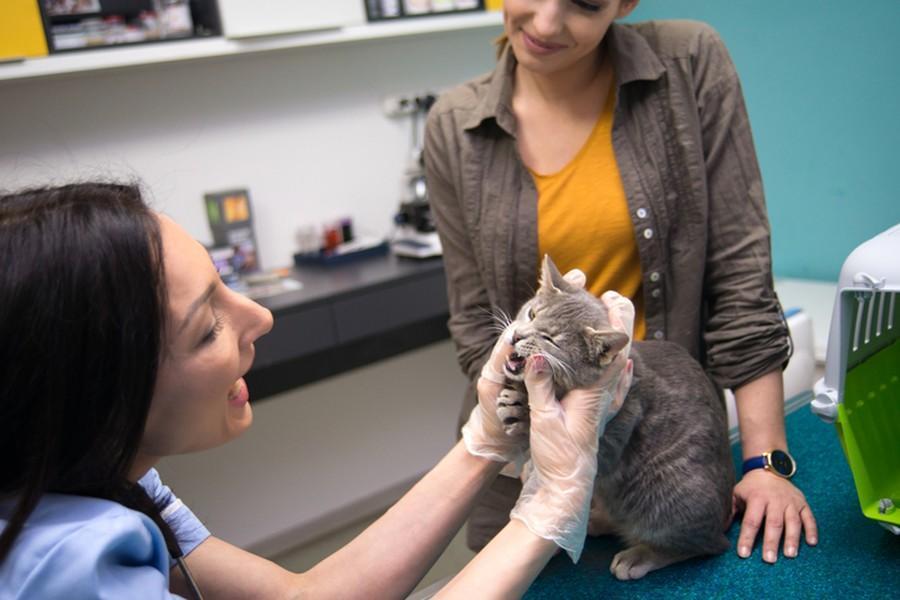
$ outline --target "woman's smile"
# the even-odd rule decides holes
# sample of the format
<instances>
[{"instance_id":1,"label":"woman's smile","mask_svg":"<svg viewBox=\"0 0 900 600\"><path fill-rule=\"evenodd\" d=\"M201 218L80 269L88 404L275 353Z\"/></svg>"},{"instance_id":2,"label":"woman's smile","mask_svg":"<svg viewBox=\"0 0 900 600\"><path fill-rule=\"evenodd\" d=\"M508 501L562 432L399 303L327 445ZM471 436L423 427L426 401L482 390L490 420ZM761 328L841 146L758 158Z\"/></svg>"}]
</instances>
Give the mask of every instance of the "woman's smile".
<instances>
[{"instance_id":1,"label":"woman's smile","mask_svg":"<svg viewBox=\"0 0 900 600\"><path fill-rule=\"evenodd\" d=\"M247 403L249 399L249 392L245 380L241 377L229 388L228 399L229 404L233 406L241 406Z\"/></svg>"},{"instance_id":2,"label":"woman's smile","mask_svg":"<svg viewBox=\"0 0 900 600\"><path fill-rule=\"evenodd\" d=\"M523 29L521 32L524 44L529 51L530 52L537 55L548 55L566 49L567 45L542 40L530 35Z\"/></svg>"}]
</instances>

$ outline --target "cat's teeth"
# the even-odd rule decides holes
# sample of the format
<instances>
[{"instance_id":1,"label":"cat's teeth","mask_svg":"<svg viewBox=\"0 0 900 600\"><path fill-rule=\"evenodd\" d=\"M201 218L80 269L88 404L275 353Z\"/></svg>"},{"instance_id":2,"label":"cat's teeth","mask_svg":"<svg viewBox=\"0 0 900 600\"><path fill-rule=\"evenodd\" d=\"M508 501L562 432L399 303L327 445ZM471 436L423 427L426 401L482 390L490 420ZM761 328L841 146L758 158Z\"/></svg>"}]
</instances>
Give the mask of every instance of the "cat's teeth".
<instances>
[{"instance_id":1,"label":"cat's teeth","mask_svg":"<svg viewBox=\"0 0 900 600\"><path fill-rule=\"evenodd\" d=\"M519 375L524 368L526 360L525 358L513 352L509 357L505 365L508 374L513 375Z\"/></svg>"}]
</instances>

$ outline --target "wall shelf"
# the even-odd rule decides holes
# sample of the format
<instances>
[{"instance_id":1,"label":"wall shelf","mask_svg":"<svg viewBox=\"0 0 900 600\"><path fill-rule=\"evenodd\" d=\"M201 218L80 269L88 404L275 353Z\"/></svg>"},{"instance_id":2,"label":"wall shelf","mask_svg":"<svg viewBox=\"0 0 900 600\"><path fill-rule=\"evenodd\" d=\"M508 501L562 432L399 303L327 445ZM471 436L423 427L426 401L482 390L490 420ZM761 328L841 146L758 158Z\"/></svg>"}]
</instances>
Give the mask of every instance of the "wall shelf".
<instances>
[{"instance_id":1,"label":"wall shelf","mask_svg":"<svg viewBox=\"0 0 900 600\"><path fill-rule=\"evenodd\" d=\"M456 15L434 16L371 23L334 29L268 36L256 38L228 39L222 37L163 42L125 47L114 47L66 53L0 64L0 83L155 64L189 61L193 60L362 41L412 36L440 32L494 27L502 24L501 12L479 12Z\"/></svg>"}]
</instances>

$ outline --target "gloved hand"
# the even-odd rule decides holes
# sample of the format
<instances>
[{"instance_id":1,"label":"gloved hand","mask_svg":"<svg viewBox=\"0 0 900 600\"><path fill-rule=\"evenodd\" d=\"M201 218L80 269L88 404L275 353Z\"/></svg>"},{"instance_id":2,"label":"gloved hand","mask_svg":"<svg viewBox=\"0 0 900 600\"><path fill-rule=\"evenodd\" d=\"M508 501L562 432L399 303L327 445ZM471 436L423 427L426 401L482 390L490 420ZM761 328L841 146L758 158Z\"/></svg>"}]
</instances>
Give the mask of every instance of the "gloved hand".
<instances>
[{"instance_id":1,"label":"gloved hand","mask_svg":"<svg viewBox=\"0 0 900 600\"><path fill-rule=\"evenodd\" d=\"M514 462L521 461L527 446L527 438L522 436L509 436L505 433L503 424L498 414L498 399L504 388L505 378L503 374L503 365L513 350L511 343L512 335L511 325L503 332L493 348L491 355L484 366L476 387L478 402L473 409L467 422L462 429L462 438L469 453L500 462Z\"/></svg>"},{"instance_id":2,"label":"gloved hand","mask_svg":"<svg viewBox=\"0 0 900 600\"><path fill-rule=\"evenodd\" d=\"M514 329L511 323L504 331L496 343L488 360L483 367L481 374L476 386L478 403L473 409L467 422L463 427L462 432L464 443L469 453L500 462L517 463L516 469L521 468L528 446L528 437L524 435L508 435L497 410L504 404L508 414L510 408L506 403L519 401L518 396L514 392L505 389L504 364L513 350L511 343ZM574 268L563 276L571 283L583 287L586 279L584 272ZM527 406L522 406L520 410L527 415ZM512 407L513 412L520 409Z\"/></svg>"},{"instance_id":3,"label":"gloved hand","mask_svg":"<svg viewBox=\"0 0 900 600\"><path fill-rule=\"evenodd\" d=\"M633 338L633 327L635 315L633 303L627 298L622 296L616 291L610 290L603 293L600 299L607 308L609 321L612 328L625 333L629 336L629 340L625 346L620 352L621 356L629 357ZM603 435L606 425L617 413L620 408L630 386L632 373L630 366L615 377L625 379L611 381L611 388L620 384L624 386L624 394L611 394L606 397L607 403L601 406L601 417L598 437Z\"/></svg>"},{"instance_id":4,"label":"gloved hand","mask_svg":"<svg viewBox=\"0 0 900 600\"><path fill-rule=\"evenodd\" d=\"M531 357L527 363L525 381L528 391L531 418L530 433L531 467L526 475L522 492L510 516L521 521L536 535L553 541L567 552L575 563L579 559L586 535L590 504L596 473L598 440L609 410L620 407L631 383L632 362L627 358L626 346L604 370L599 381L592 388L571 390L560 402L555 398L550 369L545 359L539 355ZM632 336L633 308L628 300L613 292L608 292L600 298L610 309L612 326Z\"/></svg>"}]
</instances>

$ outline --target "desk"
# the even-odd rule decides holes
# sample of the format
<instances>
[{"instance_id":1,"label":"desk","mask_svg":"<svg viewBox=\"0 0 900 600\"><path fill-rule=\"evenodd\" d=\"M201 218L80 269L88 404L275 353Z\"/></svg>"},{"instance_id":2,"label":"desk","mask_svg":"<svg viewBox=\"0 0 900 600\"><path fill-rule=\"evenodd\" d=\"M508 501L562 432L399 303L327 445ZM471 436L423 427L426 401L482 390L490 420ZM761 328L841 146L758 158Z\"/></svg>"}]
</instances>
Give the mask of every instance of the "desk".
<instances>
[{"instance_id":1,"label":"desk","mask_svg":"<svg viewBox=\"0 0 900 600\"><path fill-rule=\"evenodd\" d=\"M589 538L579 564L574 566L565 554L555 556L524 596L527 600L598 598L713 598L746 599L841 598L845 600L897 597L900 584L900 538L864 517L860 511L852 476L844 458L834 428L813 416L807 404L786 417L786 426L792 452L798 463L797 484L804 492L817 517L821 539L815 548L802 545L796 559L780 558L774 566L761 561L759 542L750 559L739 559L734 550L739 530L736 522L728 532L733 548L719 557L695 559L656 571L637 581L619 582L608 571L613 555L623 547L613 538ZM737 466L740 456L736 446L733 455Z\"/></svg>"},{"instance_id":2,"label":"desk","mask_svg":"<svg viewBox=\"0 0 900 600\"><path fill-rule=\"evenodd\" d=\"M302 283L303 288L258 300L273 312L275 323L273 330L256 342L256 360L246 379L253 398L257 400L450 337L446 325L449 312L443 266L441 259L416 260L387 255L369 257L338 265L297 267L291 275Z\"/></svg>"}]
</instances>

